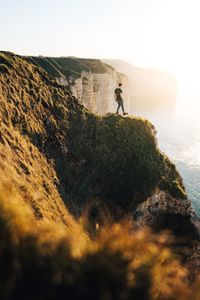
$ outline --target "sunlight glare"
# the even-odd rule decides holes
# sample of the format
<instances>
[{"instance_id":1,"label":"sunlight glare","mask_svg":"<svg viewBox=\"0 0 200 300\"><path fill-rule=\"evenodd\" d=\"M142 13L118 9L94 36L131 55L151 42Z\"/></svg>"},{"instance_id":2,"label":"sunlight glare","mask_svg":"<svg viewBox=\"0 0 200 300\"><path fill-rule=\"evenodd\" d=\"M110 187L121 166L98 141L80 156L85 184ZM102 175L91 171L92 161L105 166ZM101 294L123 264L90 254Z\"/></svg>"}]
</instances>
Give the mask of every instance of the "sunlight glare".
<instances>
[{"instance_id":1,"label":"sunlight glare","mask_svg":"<svg viewBox=\"0 0 200 300\"><path fill-rule=\"evenodd\" d=\"M200 20L199 16L200 6L200 2L196 0L187 1L189 0L168 0L163 6L163 1L154 1L154 7L149 13L149 9L145 11L141 17L143 23L140 28L140 36L137 42L137 47L135 47L135 40L132 41L133 44L129 51L130 51L129 56L131 56L131 51L136 48L139 64L148 67L155 67L161 69L165 69L175 74L178 81L178 90L177 109L178 113L192 115L200 112L200 41L199 36Z\"/></svg>"}]
</instances>

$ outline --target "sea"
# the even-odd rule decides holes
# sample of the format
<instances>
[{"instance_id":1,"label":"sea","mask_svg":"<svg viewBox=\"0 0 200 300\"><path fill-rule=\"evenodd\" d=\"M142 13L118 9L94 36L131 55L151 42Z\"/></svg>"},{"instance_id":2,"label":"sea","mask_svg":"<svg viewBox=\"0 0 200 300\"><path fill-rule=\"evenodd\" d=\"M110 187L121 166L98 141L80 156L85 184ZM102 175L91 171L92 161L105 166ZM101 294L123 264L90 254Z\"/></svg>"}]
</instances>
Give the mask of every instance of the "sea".
<instances>
[{"instance_id":1,"label":"sea","mask_svg":"<svg viewBox=\"0 0 200 300\"><path fill-rule=\"evenodd\" d=\"M193 100L190 96L188 99L179 97L173 107L167 108L161 108L157 109L153 108L151 110L147 109L139 109L141 110L134 109L134 101L131 110L131 114L140 116L148 119L153 123L157 131L157 139L159 147L170 159L176 166L183 179L184 184L188 195L188 198L192 200L192 204L199 216L200 216L200 98Z\"/></svg>"}]
</instances>

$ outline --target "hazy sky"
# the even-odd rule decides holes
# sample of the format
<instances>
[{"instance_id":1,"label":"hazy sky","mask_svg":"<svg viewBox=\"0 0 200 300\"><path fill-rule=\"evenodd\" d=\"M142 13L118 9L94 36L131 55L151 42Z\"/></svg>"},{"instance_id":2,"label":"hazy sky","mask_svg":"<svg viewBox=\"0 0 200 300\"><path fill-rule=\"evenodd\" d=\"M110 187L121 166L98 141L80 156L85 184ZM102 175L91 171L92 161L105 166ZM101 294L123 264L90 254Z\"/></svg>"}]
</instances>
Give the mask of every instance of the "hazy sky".
<instances>
[{"instance_id":1,"label":"hazy sky","mask_svg":"<svg viewBox=\"0 0 200 300\"><path fill-rule=\"evenodd\" d=\"M173 71L181 76L185 69L189 70L194 65L200 66L199 56L200 50L199 38L200 18L200 0L97 0L29 0L0 0L0 49L12 51L21 54L64 56L70 56L116 58L124 59L138 66L164 68Z\"/></svg>"}]
</instances>

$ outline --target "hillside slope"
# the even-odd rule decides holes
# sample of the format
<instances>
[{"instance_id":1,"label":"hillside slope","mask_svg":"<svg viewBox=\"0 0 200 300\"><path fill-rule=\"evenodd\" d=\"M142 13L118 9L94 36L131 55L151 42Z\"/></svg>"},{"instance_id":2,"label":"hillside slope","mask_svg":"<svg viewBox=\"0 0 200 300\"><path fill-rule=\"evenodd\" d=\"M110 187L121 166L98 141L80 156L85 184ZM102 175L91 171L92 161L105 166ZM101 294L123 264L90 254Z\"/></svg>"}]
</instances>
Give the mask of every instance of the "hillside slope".
<instances>
[{"instance_id":1,"label":"hillside slope","mask_svg":"<svg viewBox=\"0 0 200 300\"><path fill-rule=\"evenodd\" d=\"M0 299L61 299L67 297L71 299L143 299L198 299L198 281L192 290L186 280L187 272L169 249L166 233L157 236L147 229L135 232L134 228L149 225L157 232L164 229L171 229L178 239L173 245L185 251L177 251L185 263L190 256L190 264L198 267L198 251L192 252L193 242L197 243L198 238L195 221L195 214L192 215L191 205L187 198L182 180L175 167L163 153L158 149L153 125L147 120L110 114L99 116L91 113L72 96L67 87L61 86L39 67L32 64L22 57L6 52L0 52L0 219Z\"/></svg>"},{"instance_id":2,"label":"hillside slope","mask_svg":"<svg viewBox=\"0 0 200 300\"><path fill-rule=\"evenodd\" d=\"M70 75L76 78L80 77L83 71L88 72L102 74L106 73L107 71L108 66L101 61L102 60L94 59L88 59L72 57L46 57L40 56L38 57L34 56L25 57L25 59L36 65L41 67L42 68L50 75L54 77L58 77L62 74L64 77L65 75L68 80L70 76ZM113 68L110 65L109 68Z\"/></svg>"},{"instance_id":3,"label":"hillside slope","mask_svg":"<svg viewBox=\"0 0 200 300\"><path fill-rule=\"evenodd\" d=\"M75 99L69 95L68 90L49 78L42 70L28 63L23 58L9 54L1 54L1 132L1 146L7 149L4 153L3 161L16 169L16 174L20 179L25 178L30 185L29 191L35 188L38 194L40 189L46 200L49 194L53 195L59 191L64 202L76 209L92 197L99 197L110 203L118 204L124 207L135 207L153 193L156 187L162 187L175 197L186 198L182 181L174 166L169 161L158 149L155 138L154 127L146 120L131 117L125 118L111 114L104 117L99 117L90 113ZM49 182L45 182L47 177ZM37 179L40 187L36 183Z\"/></svg>"}]
</instances>

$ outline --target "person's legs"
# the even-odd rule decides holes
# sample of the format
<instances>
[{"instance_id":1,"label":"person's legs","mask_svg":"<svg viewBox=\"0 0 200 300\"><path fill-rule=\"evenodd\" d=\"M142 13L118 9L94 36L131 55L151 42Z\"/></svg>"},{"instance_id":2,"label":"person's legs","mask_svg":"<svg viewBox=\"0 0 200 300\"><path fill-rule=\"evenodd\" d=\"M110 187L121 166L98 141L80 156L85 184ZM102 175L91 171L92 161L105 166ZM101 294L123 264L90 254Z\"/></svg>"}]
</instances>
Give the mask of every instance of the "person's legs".
<instances>
[{"instance_id":1,"label":"person's legs","mask_svg":"<svg viewBox=\"0 0 200 300\"><path fill-rule=\"evenodd\" d=\"M118 100L117 103L118 101L118 105L116 114L120 113L119 112L120 106L122 109L123 115L127 115L127 114L124 109L123 100Z\"/></svg>"},{"instance_id":2,"label":"person's legs","mask_svg":"<svg viewBox=\"0 0 200 300\"><path fill-rule=\"evenodd\" d=\"M128 113L125 112L124 107L123 100L121 100L121 104L123 115L127 115Z\"/></svg>"},{"instance_id":3,"label":"person's legs","mask_svg":"<svg viewBox=\"0 0 200 300\"><path fill-rule=\"evenodd\" d=\"M125 113L124 109L123 100L121 100L121 104L123 115Z\"/></svg>"},{"instance_id":4,"label":"person's legs","mask_svg":"<svg viewBox=\"0 0 200 300\"><path fill-rule=\"evenodd\" d=\"M118 105L116 114L117 113L118 115L120 106L120 101L117 101Z\"/></svg>"}]
</instances>

